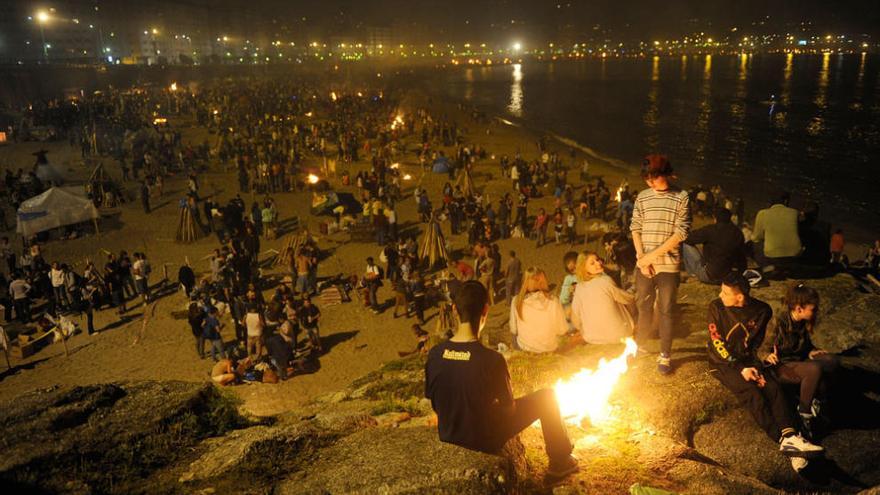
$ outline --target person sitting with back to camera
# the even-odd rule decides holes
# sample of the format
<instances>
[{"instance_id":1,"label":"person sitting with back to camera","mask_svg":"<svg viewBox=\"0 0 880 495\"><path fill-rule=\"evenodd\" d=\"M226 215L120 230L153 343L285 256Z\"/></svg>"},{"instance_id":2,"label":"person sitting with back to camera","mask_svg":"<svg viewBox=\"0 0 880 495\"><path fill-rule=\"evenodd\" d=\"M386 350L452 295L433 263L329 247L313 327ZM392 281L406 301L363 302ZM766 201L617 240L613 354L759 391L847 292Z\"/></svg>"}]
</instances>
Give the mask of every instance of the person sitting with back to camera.
<instances>
[{"instance_id":1,"label":"person sitting with back to camera","mask_svg":"<svg viewBox=\"0 0 880 495\"><path fill-rule=\"evenodd\" d=\"M460 323L452 338L432 348L429 354L425 369L426 388L425 393L438 417L438 432L440 440L477 451L497 454L507 441L540 418L547 453L550 460L547 478L560 479L578 470L577 460L571 454L573 447L565 428L553 389L542 389L517 399L513 398L509 374L504 357L499 353L483 346L479 339L480 333L487 320L489 309L487 291L478 281L466 281L453 296L453 311L458 315Z\"/></svg>"}]
</instances>

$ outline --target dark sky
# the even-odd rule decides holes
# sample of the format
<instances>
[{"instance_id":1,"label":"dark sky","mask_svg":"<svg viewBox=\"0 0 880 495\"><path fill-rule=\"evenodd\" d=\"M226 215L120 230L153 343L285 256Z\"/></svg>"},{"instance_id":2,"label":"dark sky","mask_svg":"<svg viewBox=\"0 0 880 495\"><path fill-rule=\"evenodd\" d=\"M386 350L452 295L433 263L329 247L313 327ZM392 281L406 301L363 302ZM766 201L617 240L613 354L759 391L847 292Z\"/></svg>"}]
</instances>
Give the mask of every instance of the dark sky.
<instances>
[{"instance_id":1,"label":"dark sky","mask_svg":"<svg viewBox=\"0 0 880 495\"><path fill-rule=\"evenodd\" d=\"M317 28L327 34L353 35L362 34L365 26L375 25L395 27L402 38L413 33L439 40L509 41L513 37L537 41L559 39L560 28L567 26L570 35L602 37L604 30L610 30L610 38L639 39L663 38L704 30L719 37L736 25L741 33L781 32L800 21L812 21L817 35L838 32L880 34L880 0L667 0L663 1L627 0L249 0L0 0L0 6L8 2L21 5L24 11L55 5L63 10L73 4L116 6L117 11L126 12L129 7L139 5L138 16L150 16L149 12L164 10L162 6L186 6L192 11L205 13L205 20L213 19L218 24L228 23L228 19L274 18L294 31ZM763 20L766 25L753 27L751 23ZM309 21L295 23L305 17Z\"/></svg>"},{"instance_id":2,"label":"dark sky","mask_svg":"<svg viewBox=\"0 0 880 495\"><path fill-rule=\"evenodd\" d=\"M876 32L880 29L880 0L744 0L732 1L710 0L677 0L655 1L621 0L403 0L327 0L319 1L278 1L273 3L279 11L300 12L321 19L333 16L371 23L391 22L395 19L405 19L435 28L443 28L452 33L473 36L485 29L487 24L522 20L550 31L562 21L588 27L597 24L635 33L645 33L646 37L669 35L692 31L689 20L696 19L703 23L710 22L720 30L734 26L744 27L769 15L771 26L777 27L793 21L812 20L820 30L837 30Z\"/></svg>"}]
</instances>

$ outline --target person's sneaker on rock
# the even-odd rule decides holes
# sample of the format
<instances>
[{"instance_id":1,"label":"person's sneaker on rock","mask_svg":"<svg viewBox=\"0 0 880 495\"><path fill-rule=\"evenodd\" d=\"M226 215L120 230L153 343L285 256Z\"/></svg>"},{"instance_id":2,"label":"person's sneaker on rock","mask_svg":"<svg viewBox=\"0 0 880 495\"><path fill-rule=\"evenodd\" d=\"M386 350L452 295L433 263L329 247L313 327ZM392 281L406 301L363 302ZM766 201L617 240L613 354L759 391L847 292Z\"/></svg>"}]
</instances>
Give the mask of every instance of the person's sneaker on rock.
<instances>
[{"instance_id":1,"label":"person's sneaker on rock","mask_svg":"<svg viewBox=\"0 0 880 495\"><path fill-rule=\"evenodd\" d=\"M791 457L790 459L791 465L793 469L796 473L801 473L805 469L806 469L809 464L808 460L802 457Z\"/></svg>"},{"instance_id":2,"label":"person's sneaker on rock","mask_svg":"<svg viewBox=\"0 0 880 495\"><path fill-rule=\"evenodd\" d=\"M546 475L548 478L558 480L578 471L579 467L577 458L572 455L569 455L558 460L551 460Z\"/></svg>"},{"instance_id":3,"label":"person's sneaker on rock","mask_svg":"<svg viewBox=\"0 0 880 495\"><path fill-rule=\"evenodd\" d=\"M671 360L669 356L662 353L658 358L657 363L657 368L659 373L663 375L669 375L672 371Z\"/></svg>"},{"instance_id":4,"label":"person's sneaker on rock","mask_svg":"<svg viewBox=\"0 0 880 495\"><path fill-rule=\"evenodd\" d=\"M792 434L783 438L780 442L780 452L791 457L807 457L819 455L824 452L824 448L822 446L816 445L808 441L800 434Z\"/></svg>"}]
</instances>

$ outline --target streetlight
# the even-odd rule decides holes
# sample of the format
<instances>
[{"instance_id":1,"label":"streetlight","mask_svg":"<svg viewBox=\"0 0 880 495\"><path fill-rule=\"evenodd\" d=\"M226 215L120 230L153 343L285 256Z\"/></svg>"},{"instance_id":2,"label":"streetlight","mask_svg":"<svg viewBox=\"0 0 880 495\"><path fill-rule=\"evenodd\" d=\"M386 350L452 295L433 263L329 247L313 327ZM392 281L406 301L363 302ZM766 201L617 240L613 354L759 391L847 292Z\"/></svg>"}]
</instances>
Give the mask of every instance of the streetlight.
<instances>
[{"instance_id":1,"label":"streetlight","mask_svg":"<svg viewBox=\"0 0 880 495\"><path fill-rule=\"evenodd\" d=\"M522 44L519 42L514 42L512 46L514 51L519 52L522 48Z\"/></svg>"},{"instance_id":2,"label":"streetlight","mask_svg":"<svg viewBox=\"0 0 880 495\"><path fill-rule=\"evenodd\" d=\"M42 45L43 49L44 61L48 63L48 48L45 40L44 31L44 25L49 21L50 17L47 11L42 10L37 12L36 16L37 22L39 26L41 38Z\"/></svg>"}]
</instances>

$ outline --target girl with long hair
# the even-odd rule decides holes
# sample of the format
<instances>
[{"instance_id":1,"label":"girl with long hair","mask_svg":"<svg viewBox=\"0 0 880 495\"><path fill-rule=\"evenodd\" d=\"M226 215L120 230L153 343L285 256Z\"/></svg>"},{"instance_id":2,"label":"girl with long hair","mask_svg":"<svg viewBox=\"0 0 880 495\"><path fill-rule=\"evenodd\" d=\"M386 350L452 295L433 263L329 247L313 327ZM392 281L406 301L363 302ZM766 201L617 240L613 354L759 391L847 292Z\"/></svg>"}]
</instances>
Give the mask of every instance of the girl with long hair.
<instances>
[{"instance_id":1,"label":"girl with long hair","mask_svg":"<svg viewBox=\"0 0 880 495\"><path fill-rule=\"evenodd\" d=\"M544 271L536 267L530 267L525 272L519 294L511 301L510 318L510 329L519 348L531 352L539 353L552 352L558 348L558 337L566 333L568 327L563 308L557 297L551 294L548 281Z\"/></svg>"},{"instance_id":2,"label":"girl with long hair","mask_svg":"<svg viewBox=\"0 0 880 495\"><path fill-rule=\"evenodd\" d=\"M571 320L574 327L579 330L584 342L598 344L616 343L633 334L633 320L629 308L633 303L634 298L631 294L619 288L611 278L604 271L603 261L595 252L585 251L577 256L575 271L578 281L572 301Z\"/></svg>"}]
</instances>

